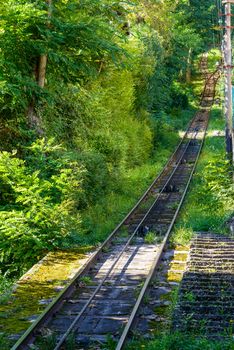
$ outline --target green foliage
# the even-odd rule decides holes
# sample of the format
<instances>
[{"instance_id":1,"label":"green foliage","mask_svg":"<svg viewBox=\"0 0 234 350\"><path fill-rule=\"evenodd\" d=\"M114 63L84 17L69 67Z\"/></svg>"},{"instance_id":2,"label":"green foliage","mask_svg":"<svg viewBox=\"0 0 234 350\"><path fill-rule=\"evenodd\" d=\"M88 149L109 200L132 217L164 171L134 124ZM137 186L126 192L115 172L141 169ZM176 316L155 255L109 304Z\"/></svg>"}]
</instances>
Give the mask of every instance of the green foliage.
<instances>
[{"instance_id":1,"label":"green foliage","mask_svg":"<svg viewBox=\"0 0 234 350\"><path fill-rule=\"evenodd\" d=\"M219 39L219 33L213 28L218 25L217 20L217 2L215 5L214 1L210 0L200 3L202 2L198 0L186 1L181 0L179 3L178 9L179 9L181 14L183 12L185 21L184 24L189 24L190 30L192 27L194 34L200 36L203 40L201 44L204 47L211 46L212 44L214 47Z\"/></svg>"},{"instance_id":2,"label":"green foliage","mask_svg":"<svg viewBox=\"0 0 234 350\"><path fill-rule=\"evenodd\" d=\"M148 232L145 237L144 239L145 243L150 244L154 244L156 242L157 238L154 232Z\"/></svg>"},{"instance_id":3,"label":"green foliage","mask_svg":"<svg viewBox=\"0 0 234 350\"><path fill-rule=\"evenodd\" d=\"M7 335L1 333L0 336L0 350L4 350L9 348L10 350L10 348L13 344L12 345L12 341L9 340L7 336Z\"/></svg>"},{"instance_id":4,"label":"green foliage","mask_svg":"<svg viewBox=\"0 0 234 350\"><path fill-rule=\"evenodd\" d=\"M45 110L43 116L46 128L48 130L60 140L63 139L70 146L83 150L86 154L91 153L94 157L101 158L107 163L109 170L113 170L119 168L135 166L144 163L149 157L152 150L152 134L146 113L137 113L142 120L136 120L134 109L135 98L134 77L132 72L113 70L113 71L98 78L96 82L87 87L89 91L83 88L64 91L59 104ZM65 111L69 111L70 118L69 120Z\"/></svg>"},{"instance_id":5,"label":"green foliage","mask_svg":"<svg viewBox=\"0 0 234 350\"><path fill-rule=\"evenodd\" d=\"M207 200L212 202L211 210L213 209L214 212L216 212L218 208L223 208L228 207L230 211L234 210L234 185L232 179L232 169L229 161L224 158L217 157L216 159L208 163L208 164L205 168L203 179L203 186L201 189L201 193L206 196Z\"/></svg>"},{"instance_id":6,"label":"green foliage","mask_svg":"<svg viewBox=\"0 0 234 350\"><path fill-rule=\"evenodd\" d=\"M208 58L208 68L212 73L214 70L214 69L221 60L222 59L221 55L221 51L219 50L214 48L209 51Z\"/></svg>"},{"instance_id":7,"label":"green foliage","mask_svg":"<svg viewBox=\"0 0 234 350\"><path fill-rule=\"evenodd\" d=\"M193 229L192 231L191 227L187 227L177 226L174 230L172 235L170 239L171 242L175 242L177 244L184 245L189 243L191 239L193 234Z\"/></svg>"},{"instance_id":8,"label":"green foliage","mask_svg":"<svg viewBox=\"0 0 234 350\"><path fill-rule=\"evenodd\" d=\"M154 340L147 343L134 343L128 347L129 350L138 348L148 350L154 350L158 349L163 350L181 350L179 349L188 350L198 350L202 349L207 350L233 350L233 340L221 341L209 340L205 338L199 338L192 335L186 334L182 334L177 332L175 333L167 334L159 337Z\"/></svg>"},{"instance_id":9,"label":"green foliage","mask_svg":"<svg viewBox=\"0 0 234 350\"><path fill-rule=\"evenodd\" d=\"M40 140L27 149L27 161L17 158L15 153L3 152L0 153L0 176L1 206L0 216L1 220L0 231L1 231L0 240L1 253L0 266L2 271L12 272L20 266L22 269L41 255L43 251L53 249L60 246L62 239L73 231L77 232L79 228L80 218L76 209L79 203L79 198L82 173L83 171L76 162L71 162L67 165L68 158L59 157L58 151L63 152L59 148L53 147L51 143L46 144L44 140ZM30 167L26 165L30 158Z\"/></svg>"},{"instance_id":10,"label":"green foliage","mask_svg":"<svg viewBox=\"0 0 234 350\"><path fill-rule=\"evenodd\" d=\"M229 217L233 215L234 208L233 195L233 186L230 171L230 167L225 157L225 141L223 136L218 136L220 131L224 130L224 122L220 108L215 108L212 112L208 130L208 134L198 163L197 170L192 181L191 188L180 214L174 231L172 237L172 241L179 243L187 243L192 234L192 231L210 231L228 233L225 223Z\"/></svg>"},{"instance_id":11,"label":"green foliage","mask_svg":"<svg viewBox=\"0 0 234 350\"><path fill-rule=\"evenodd\" d=\"M4 272L29 266L46 251L62 245L68 247L72 240L79 244L101 241L113 226L126 212L166 160L170 152L179 140L178 130L183 128L192 114L187 101L195 98L184 82L185 72L188 66L188 55L191 49L194 55L201 51L206 35L198 30L195 18L200 5L195 3L164 1L144 1L80 0L53 1L50 9L46 0L0 0L0 112L2 148L0 166L1 266ZM35 115L41 122L46 140L54 139L54 142L39 139L28 126L28 110L33 104ZM47 57L45 88L38 87L39 60L43 56ZM209 6L202 6L203 25L212 10ZM189 10L190 6L193 11L192 18ZM56 145L62 144L65 148Z\"/></svg>"},{"instance_id":12,"label":"green foliage","mask_svg":"<svg viewBox=\"0 0 234 350\"><path fill-rule=\"evenodd\" d=\"M9 300L12 289L13 281L6 277L7 276L0 275L0 305L5 303ZM0 342L1 345L1 341ZM0 339L1 340L1 337Z\"/></svg>"},{"instance_id":13,"label":"green foliage","mask_svg":"<svg viewBox=\"0 0 234 350\"><path fill-rule=\"evenodd\" d=\"M78 2L73 0L62 2L52 1L51 17L48 21L48 9L44 0L37 1L23 0L20 4L14 0L7 0L1 5L0 38L1 50L0 54L1 88L0 101L2 114L5 118L14 117L15 113L23 113L27 108L33 97L38 103L46 99L49 103L53 97L50 92L49 86L57 81L69 83L79 81L97 73L103 59L107 62L111 59L118 63L118 57L123 51L112 38L114 33L120 35L119 22L125 14L125 9L119 4L118 9L123 12L123 16L116 16L117 9L115 3L107 1L103 4L100 0ZM50 62L48 66L48 89L44 90L37 85L35 78L37 72L38 56L47 54ZM114 26L110 26L110 20L118 19L114 21Z\"/></svg>"}]
</instances>

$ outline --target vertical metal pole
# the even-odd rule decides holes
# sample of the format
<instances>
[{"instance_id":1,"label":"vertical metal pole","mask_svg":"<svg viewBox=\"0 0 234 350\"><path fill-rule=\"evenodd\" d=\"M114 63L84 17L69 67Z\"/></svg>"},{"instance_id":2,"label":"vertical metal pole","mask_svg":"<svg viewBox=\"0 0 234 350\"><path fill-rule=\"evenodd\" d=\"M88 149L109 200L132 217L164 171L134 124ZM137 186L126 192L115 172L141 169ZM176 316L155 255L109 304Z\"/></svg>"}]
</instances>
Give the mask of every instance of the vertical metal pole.
<instances>
[{"instance_id":1,"label":"vertical metal pole","mask_svg":"<svg viewBox=\"0 0 234 350\"><path fill-rule=\"evenodd\" d=\"M224 68L225 76L225 108L226 130L226 150L231 161L233 157L232 122L232 60L231 37L231 5L228 1L225 4L225 25L224 48L224 60L225 70Z\"/></svg>"}]
</instances>

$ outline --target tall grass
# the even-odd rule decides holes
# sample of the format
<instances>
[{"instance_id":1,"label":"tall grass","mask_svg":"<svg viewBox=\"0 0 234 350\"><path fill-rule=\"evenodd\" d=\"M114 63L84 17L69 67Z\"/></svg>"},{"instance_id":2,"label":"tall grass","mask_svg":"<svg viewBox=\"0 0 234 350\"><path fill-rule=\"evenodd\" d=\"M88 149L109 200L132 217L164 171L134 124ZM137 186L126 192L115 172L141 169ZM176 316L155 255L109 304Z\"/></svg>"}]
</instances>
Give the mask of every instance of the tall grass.
<instances>
[{"instance_id":1,"label":"tall grass","mask_svg":"<svg viewBox=\"0 0 234 350\"><path fill-rule=\"evenodd\" d=\"M133 342L126 348L129 350L141 349L148 350L233 350L233 341L219 341L209 340L202 337L198 338L190 334L172 333L173 334L168 334L158 337L154 340L151 341Z\"/></svg>"},{"instance_id":2,"label":"tall grass","mask_svg":"<svg viewBox=\"0 0 234 350\"><path fill-rule=\"evenodd\" d=\"M205 180L208 170L208 165L218 159L225 159L225 141L224 136L221 136L224 129L224 121L222 116L220 107L216 106L212 111L208 132L197 168L190 187L191 189L186 199L174 229L171 240L177 243L189 241L191 237L191 231L208 231L227 232L225 222L232 212L234 208L232 208L228 205L217 206L215 201L206 192Z\"/></svg>"}]
</instances>

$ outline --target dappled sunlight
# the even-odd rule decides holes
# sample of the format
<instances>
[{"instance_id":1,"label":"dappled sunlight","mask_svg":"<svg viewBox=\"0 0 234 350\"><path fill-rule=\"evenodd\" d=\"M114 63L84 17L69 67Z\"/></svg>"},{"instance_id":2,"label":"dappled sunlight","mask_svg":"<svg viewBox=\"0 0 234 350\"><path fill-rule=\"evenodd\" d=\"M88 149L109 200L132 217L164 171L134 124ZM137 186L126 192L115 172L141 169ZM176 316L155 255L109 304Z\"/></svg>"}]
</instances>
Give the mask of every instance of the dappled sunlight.
<instances>
[{"instance_id":1,"label":"dappled sunlight","mask_svg":"<svg viewBox=\"0 0 234 350\"><path fill-rule=\"evenodd\" d=\"M169 268L167 272L167 280L170 282L179 282L182 280L184 272L185 272L188 257L189 249L189 245L176 245L173 254L172 260Z\"/></svg>"},{"instance_id":2,"label":"dappled sunlight","mask_svg":"<svg viewBox=\"0 0 234 350\"><path fill-rule=\"evenodd\" d=\"M222 130L208 130L207 134L205 135L208 137L225 137L225 132L224 130L220 131Z\"/></svg>"}]
</instances>

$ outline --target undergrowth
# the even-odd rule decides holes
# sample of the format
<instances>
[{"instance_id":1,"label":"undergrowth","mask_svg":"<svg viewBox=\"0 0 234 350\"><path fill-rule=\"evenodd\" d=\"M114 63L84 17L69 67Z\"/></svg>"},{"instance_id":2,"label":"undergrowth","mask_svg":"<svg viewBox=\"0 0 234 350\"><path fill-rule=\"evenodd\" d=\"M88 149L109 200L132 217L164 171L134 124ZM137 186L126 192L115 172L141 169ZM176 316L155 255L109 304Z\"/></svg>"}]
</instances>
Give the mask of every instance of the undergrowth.
<instances>
[{"instance_id":1,"label":"undergrowth","mask_svg":"<svg viewBox=\"0 0 234 350\"><path fill-rule=\"evenodd\" d=\"M173 121L174 125L170 124L170 119L176 119L176 116L168 116L168 124L167 128L171 130L169 135L167 131L162 136L162 142L158 142L153 156L149 161L142 165L125 171L112 185L112 190L106 195L99 198L98 202L94 205L89 207L83 211L81 215L83 219L82 227L83 235L73 237L75 244L97 244L103 241L119 222L124 218L127 213L140 197L161 170L166 163L173 150L180 140L178 131L185 128L194 113L194 107L181 112L181 118L177 123ZM165 137L167 139L167 143L163 142Z\"/></svg>"},{"instance_id":2,"label":"undergrowth","mask_svg":"<svg viewBox=\"0 0 234 350\"><path fill-rule=\"evenodd\" d=\"M0 215L2 219L0 243L1 248L0 257L0 270L2 271L0 285L2 290L10 277L10 281L19 276L50 250L60 248L69 249L75 246L96 245L102 242L116 225L120 222L153 180L163 167L180 138L178 131L182 126L187 124L194 112L193 106L185 111L181 111L182 118L178 118L178 111L173 111L168 117L163 130L159 130L160 136L155 146L154 155L144 164L126 169L112 171L105 167L105 162L94 154L76 154L58 145L53 141L39 140L21 148L21 152L1 152L0 157L1 196ZM168 136L168 130L170 130L166 146L164 144L165 132Z\"/></svg>"},{"instance_id":3,"label":"undergrowth","mask_svg":"<svg viewBox=\"0 0 234 350\"><path fill-rule=\"evenodd\" d=\"M222 134L224 127L224 121L222 117L220 108L216 105L212 111L208 132L195 174L191 183L191 189L185 201L185 203L181 211L172 236L171 240L176 243L184 244L190 240L193 231L213 231L223 233L228 233L226 222L234 211L234 190L230 174L231 170L225 155L225 140Z\"/></svg>"},{"instance_id":4,"label":"undergrowth","mask_svg":"<svg viewBox=\"0 0 234 350\"><path fill-rule=\"evenodd\" d=\"M16 152L9 153L5 151L0 153L0 190L1 194L0 215L1 222L0 231L0 269L4 275L14 275L18 272L22 272L24 268L30 267L31 263L41 256L43 251L55 249L61 246L62 240L73 232L79 230L80 222L80 216L77 210L80 199L82 174L84 170L77 162L71 160L66 152L60 147L47 142L43 139L34 143L25 150L24 160L19 158Z\"/></svg>"},{"instance_id":5,"label":"undergrowth","mask_svg":"<svg viewBox=\"0 0 234 350\"><path fill-rule=\"evenodd\" d=\"M2 275L0 275L0 305L5 303L9 298L11 294L12 290L12 288L14 280L12 280Z\"/></svg>"},{"instance_id":6,"label":"undergrowth","mask_svg":"<svg viewBox=\"0 0 234 350\"><path fill-rule=\"evenodd\" d=\"M159 337L151 341L133 342L126 348L129 350L141 349L148 350L206 350L233 350L234 345L232 340L228 341L217 341L209 340L205 338L198 338L190 334L173 333L171 334L166 334Z\"/></svg>"}]
</instances>

